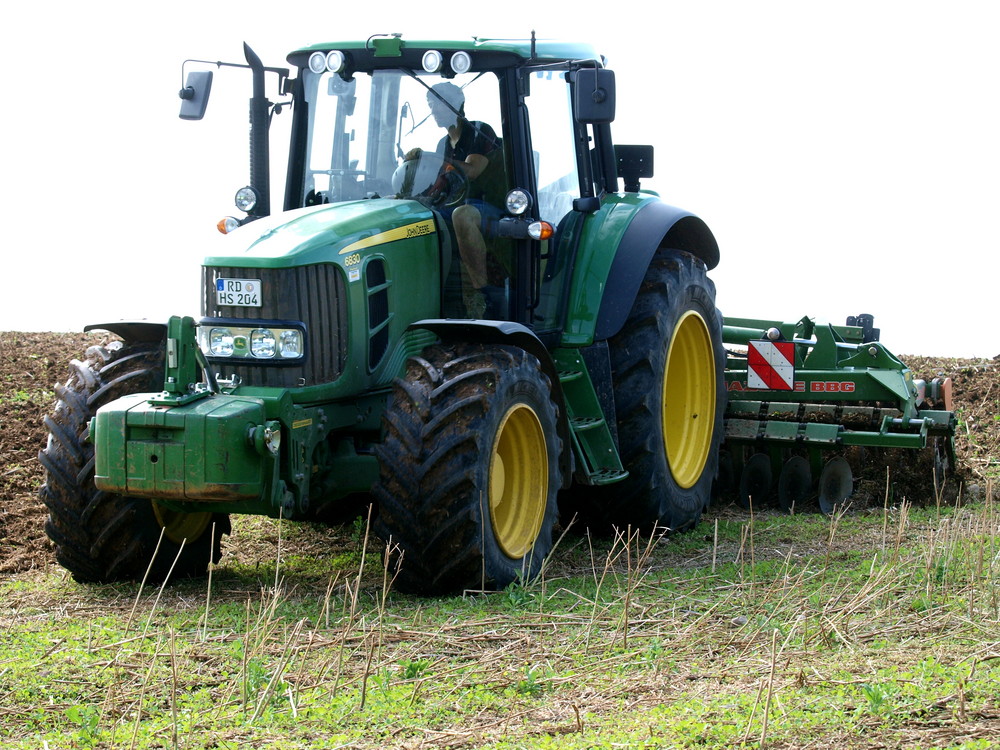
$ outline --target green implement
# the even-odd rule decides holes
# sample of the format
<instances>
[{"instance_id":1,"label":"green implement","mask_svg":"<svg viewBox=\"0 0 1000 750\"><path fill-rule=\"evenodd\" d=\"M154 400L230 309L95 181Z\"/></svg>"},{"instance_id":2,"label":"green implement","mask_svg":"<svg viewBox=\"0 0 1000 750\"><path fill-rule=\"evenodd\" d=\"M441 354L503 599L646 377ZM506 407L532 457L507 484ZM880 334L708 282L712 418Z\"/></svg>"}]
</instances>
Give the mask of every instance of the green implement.
<instances>
[{"instance_id":1,"label":"green implement","mask_svg":"<svg viewBox=\"0 0 1000 750\"><path fill-rule=\"evenodd\" d=\"M831 463L846 448L922 449L931 448L935 453L938 482L954 467L954 416L950 404L951 380L934 380L929 383L914 378L908 367L879 342L870 315L852 317L844 327L817 323L806 317L795 323L726 317L722 334L727 350L727 398L725 444L729 489L739 488L738 500L744 505L763 504L775 488L783 507L808 494L810 474L819 476L818 489L821 508L829 510L850 496L851 473L842 460ZM805 467L799 460L789 466L790 457L806 458ZM776 487L767 475L780 477ZM754 459L759 453L767 459Z\"/></svg>"}]
</instances>

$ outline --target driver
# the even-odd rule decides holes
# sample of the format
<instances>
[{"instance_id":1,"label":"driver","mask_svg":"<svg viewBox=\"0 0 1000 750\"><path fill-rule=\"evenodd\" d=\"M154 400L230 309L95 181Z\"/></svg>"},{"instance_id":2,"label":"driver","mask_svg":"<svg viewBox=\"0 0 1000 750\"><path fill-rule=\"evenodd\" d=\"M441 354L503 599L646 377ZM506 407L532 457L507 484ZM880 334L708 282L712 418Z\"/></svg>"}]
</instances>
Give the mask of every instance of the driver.
<instances>
[{"instance_id":1,"label":"driver","mask_svg":"<svg viewBox=\"0 0 1000 750\"><path fill-rule=\"evenodd\" d=\"M461 88L450 82L440 82L428 92L428 104L436 123L448 131L438 144L437 154L445 160L445 170L461 169L470 187L465 203L450 211L460 255L473 291L466 296L466 305L471 317L488 318L505 317L506 303L503 287L489 283L506 274L499 262L489 257L482 229L491 220L495 222L502 214L501 209L483 199L484 190L488 185L476 184L477 178L484 177L480 182L488 182L491 175L483 175L498 157L502 162L501 143L491 126L483 122L466 120L464 109L465 97ZM442 211L448 217L449 209Z\"/></svg>"}]
</instances>

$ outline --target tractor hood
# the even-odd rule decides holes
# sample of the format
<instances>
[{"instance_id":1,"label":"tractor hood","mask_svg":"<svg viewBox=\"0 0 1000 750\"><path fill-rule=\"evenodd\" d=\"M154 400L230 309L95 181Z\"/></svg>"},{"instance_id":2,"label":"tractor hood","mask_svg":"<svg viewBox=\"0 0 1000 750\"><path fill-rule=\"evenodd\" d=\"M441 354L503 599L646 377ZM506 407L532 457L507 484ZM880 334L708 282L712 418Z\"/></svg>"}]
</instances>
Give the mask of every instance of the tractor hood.
<instances>
[{"instance_id":1,"label":"tractor hood","mask_svg":"<svg viewBox=\"0 0 1000 750\"><path fill-rule=\"evenodd\" d=\"M291 265L295 266L334 262L340 257L400 240L432 234L438 231L433 212L417 201L390 199L368 199L357 201L308 207L258 219L227 235L227 241L233 242L241 248L229 255L207 257L203 263L207 266L273 267Z\"/></svg>"}]
</instances>

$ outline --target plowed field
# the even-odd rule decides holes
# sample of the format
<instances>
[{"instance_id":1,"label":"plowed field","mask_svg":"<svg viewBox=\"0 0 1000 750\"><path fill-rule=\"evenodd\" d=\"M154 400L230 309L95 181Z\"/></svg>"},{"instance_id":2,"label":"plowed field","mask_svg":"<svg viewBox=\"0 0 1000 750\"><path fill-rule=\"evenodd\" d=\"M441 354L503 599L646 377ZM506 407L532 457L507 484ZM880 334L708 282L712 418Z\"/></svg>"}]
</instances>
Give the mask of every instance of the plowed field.
<instances>
[{"instance_id":1,"label":"plowed field","mask_svg":"<svg viewBox=\"0 0 1000 750\"><path fill-rule=\"evenodd\" d=\"M107 341L108 334L0 332L0 513L0 574L10 574L49 564L53 560L52 549L44 533L46 511L36 494L44 476L36 456L48 437L42 419L53 407L55 385L66 380L69 360L82 357L87 347ZM951 359L922 356L902 356L917 377L951 376L954 383L955 408L958 416L956 485L974 492L988 477L1000 474L1000 355L991 359ZM934 488L930 475L923 471L903 483L911 503L934 502ZM876 477L885 472L884 467L869 466L871 499L879 496Z\"/></svg>"}]
</instances>

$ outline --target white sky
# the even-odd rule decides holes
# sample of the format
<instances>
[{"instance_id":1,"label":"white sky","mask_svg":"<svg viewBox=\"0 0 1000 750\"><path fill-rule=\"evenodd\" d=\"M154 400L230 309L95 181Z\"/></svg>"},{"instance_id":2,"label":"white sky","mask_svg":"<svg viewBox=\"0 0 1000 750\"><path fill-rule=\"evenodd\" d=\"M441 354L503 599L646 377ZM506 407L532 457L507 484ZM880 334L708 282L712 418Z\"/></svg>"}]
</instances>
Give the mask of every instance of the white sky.
<instances>
[{"instance_id":1,"label":"white sky","mask_svg":"<svg viewBox=\"0 0 1000 750\"><path fill-rule=\"evenodd\" d=\"M657 177L644 183L672 203L702 216L719 239L723 261L713 274L724 315L796 320L805 315L841 324L849 314L873 313L887 347L896 353L991 357L1000 353L998 292L1000 175L1000 9L992 2L725 1L633 2L623 6L593 3L509 3L531 11L503 18L502 2L455 14L414 2L284 4L259 2L146 4L58 1L7 12L0 34L0 58L11 95L0 141L6 272L0 298L0 330L80 330L84 324L137 316L163 320L171 313L197 315L200 259L221 250L216 220L233 212L232 196L247 180L249 76L237 71L217 71L207 118L199 123L178 120L181 62L186 58L243 62L241 41L247 40L268 66L284 66L287 52L305 44L398 31L411 38L529 35L590 41L607 56L618 80L617 142L654 144ZM280 161L284 146L273 140L271 156ZM628 8L614 18L601 13L608 7Z\"/></svg>"}]
</instances>

